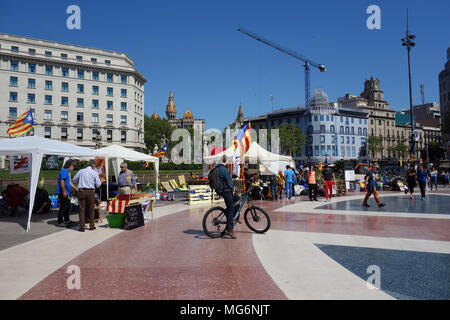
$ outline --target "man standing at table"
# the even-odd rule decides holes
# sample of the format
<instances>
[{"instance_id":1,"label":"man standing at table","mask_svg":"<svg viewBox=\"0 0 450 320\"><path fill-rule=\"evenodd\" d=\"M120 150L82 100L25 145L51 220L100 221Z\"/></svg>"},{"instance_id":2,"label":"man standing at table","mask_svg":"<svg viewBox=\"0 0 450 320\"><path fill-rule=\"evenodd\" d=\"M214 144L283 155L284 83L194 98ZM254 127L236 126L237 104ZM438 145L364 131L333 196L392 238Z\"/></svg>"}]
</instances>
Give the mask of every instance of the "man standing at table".
<instances>
[{"instance_id":1,"label":"man standing at table","mask_svg":"<svg viewBox=\"0 0 450 320\"><path fill-rule=\"evenodd\" d=\"M90 230L95 230L95 216L94 212L95 204L95 189L101 187L101 182L98 173L94 171L95 165L95 161L90 159L88 166L84 169L80 170L75 176L73 180L76 183L78 183L78 192L79 210L80 226L79 231L84 233L85 229L85 225L86 205L89 209L89 216Z\"/></svg>"},{"instance_id":2,"label":"man standing at table","mask_svg":"<svg viewBox=\"0 0 450 320\"><path fill-rule=\"evenodd\" d=\"M135 176L133 172L127 168L127 163L123 162L120 166L120 171L119 175L118 180L119 195L125 195L132 194L134 189L136 186L136 180Z\"/></svg>"}]
</instances>

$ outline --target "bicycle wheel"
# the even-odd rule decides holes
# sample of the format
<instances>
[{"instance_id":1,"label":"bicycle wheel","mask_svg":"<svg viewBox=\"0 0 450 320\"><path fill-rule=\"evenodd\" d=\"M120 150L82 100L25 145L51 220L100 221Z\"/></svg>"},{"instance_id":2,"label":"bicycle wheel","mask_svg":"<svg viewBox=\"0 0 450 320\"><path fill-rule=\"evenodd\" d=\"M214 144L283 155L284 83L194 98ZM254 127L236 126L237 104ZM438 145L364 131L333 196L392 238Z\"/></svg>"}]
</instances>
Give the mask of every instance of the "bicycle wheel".
<instances>
[{"instance_id":1,"label":"bicycle wheel","mask_svg":"<svg viewBox=\"0 0 450 320\"><path fill-rule=\"evenodd\" d=\"M253 232L261 234L265 233L269 230L271 225L271 221L269 216L264 210L260 208L255 206L251 206L245 211L244 216L244 220L246 224Z\"/></svg>"},{"instance_id":2,"label":"bicycle wheel","mask_svg":"<svg viewBox=\"0 0 450 320\"><path fill-rule=\"evenodd\" d=\"M226 227L226 217L225 213L226 209L219 207L213 207L206 212L203 218L203 223L202 223L205 234L212 238L220 238L222 235L222 233Z\"/></svg>"}]
</instances>

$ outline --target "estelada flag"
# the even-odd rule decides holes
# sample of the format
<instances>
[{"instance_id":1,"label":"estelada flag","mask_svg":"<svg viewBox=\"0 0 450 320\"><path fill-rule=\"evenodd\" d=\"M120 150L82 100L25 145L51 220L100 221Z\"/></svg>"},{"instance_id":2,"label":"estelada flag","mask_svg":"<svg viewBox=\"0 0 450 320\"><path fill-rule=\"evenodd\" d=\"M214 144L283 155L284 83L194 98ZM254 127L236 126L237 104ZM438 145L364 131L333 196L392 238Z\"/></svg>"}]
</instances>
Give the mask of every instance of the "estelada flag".
<instances>
[{"instance_id":1,"label":"estelada flag","mask_svg":"<svg viewBox=\"0 0 450 320\"><path fill-rule=\"evenodd\" d=\"M14 137L19 136L25 134L31 130L35 127L33 116L30 108L28 111L27 111L20 117L8 128L7 133L9 136Z\"/></svg>"},{"instance_id":2,"label":"estelada flag","mask_svg":"<svg viewBox=\"0 0 450 320\"><path fill-rule=\"evenodd\" d=\"M249 149L251 144L251 127L249 122L240 132L234 139L234 150L235 152L239 146L240 148L240 152L241 156L245 155Z\"/></svg>"},{"instance_id":3,"label":"estelada flag","mask_svg":"<svg viewBox=\"0 0 450 320\"><path fill-rule=\"evenodd\" d=\"M170 143L166 143L166 144L160 151L156 152L153 156L159 158L164 157L162 156L166 155L169 144Z\"/></svg>"}]
</instances>

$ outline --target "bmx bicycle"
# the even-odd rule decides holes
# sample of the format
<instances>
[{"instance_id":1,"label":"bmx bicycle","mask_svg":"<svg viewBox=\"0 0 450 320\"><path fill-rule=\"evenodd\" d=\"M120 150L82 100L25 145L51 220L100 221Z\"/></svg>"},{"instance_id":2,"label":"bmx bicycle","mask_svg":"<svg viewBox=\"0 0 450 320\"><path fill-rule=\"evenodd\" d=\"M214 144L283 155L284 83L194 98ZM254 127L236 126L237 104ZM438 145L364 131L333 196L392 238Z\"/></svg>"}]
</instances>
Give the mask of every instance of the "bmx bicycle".
<instances>
[{"instance_id":1,"label":"bmx bicycle","mask_svg":"<svg viewBox=\"0 0 450 320\"><path fill-rule=\"evenodd\" d=\"M258 234L264 234L270 229L271 221L269 216L264 209L253 205L250 196L252 189L251 187L248 191L243 194L241 198L237 199L234 203L234 225L241 224L240 219L240 214L246 203L248 203L248 206L244 213L244 220L249 229ZM212 238L218 238L222 237L222 234L226 227L226 208L218 206L210 209L206 212L203 218L203 229L206 235Z\"/></svg>"}]
</instances>

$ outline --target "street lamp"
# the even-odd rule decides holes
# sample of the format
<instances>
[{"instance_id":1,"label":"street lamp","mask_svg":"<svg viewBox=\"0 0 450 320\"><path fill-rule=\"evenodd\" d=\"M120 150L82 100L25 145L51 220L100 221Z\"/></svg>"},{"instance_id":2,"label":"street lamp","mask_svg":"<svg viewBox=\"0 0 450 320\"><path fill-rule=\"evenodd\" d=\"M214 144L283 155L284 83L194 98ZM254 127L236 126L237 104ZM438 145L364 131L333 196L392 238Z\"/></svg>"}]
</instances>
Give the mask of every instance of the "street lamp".
<instances>
[{"instance_id":1,"label":"street lamp","mask_svg":"<svg viewBox=\"0 0 450 320\"><path fill-rule=\"evenodd\" d=\"M412 91L411 68L411 59L410 54L411 48L416 45L414 41L417 36L410 34L409 30L409 26L408 9L407 10L407 26L406 37L401 39L402 41L402 46L407 47L408 59L409 84L410 103L411 125L411 133L410 150L411 160L414 160L415 150L415 131L414 117L413 102Z\"/></svg>"}]
</instances>

